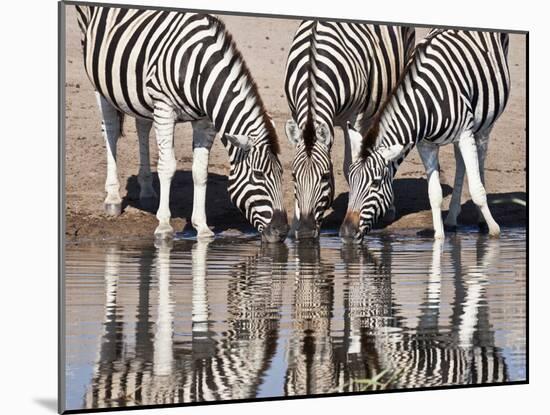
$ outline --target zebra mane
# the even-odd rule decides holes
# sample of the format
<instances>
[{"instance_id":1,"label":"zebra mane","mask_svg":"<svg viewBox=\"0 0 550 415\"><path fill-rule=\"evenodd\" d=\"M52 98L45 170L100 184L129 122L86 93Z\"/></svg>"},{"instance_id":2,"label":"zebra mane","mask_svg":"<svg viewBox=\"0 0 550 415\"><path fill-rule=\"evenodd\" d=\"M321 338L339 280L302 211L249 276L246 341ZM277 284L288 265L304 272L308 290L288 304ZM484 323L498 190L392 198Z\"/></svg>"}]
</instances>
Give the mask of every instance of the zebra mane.
<instances>
[{"instance_id":1,"label":"zebra mane","mask_svg":"<svg viewBox=\"0 0 550 415\"><path fill-rule=\"evenodd\" d=\"M303 136L304 146L306 152L308 156L310 156L314 145L316 136L315 127L313 119L310 114L308 110L308 114L303 132Z\"/></svg>"},{"instance_id":2,"label":"zebra mane","mask_svg":"<svg viewBox=\"0 0 550 415\"><path fill-rule=\"evenodd\" d=\"M407 77L416 58L417 54L424 51L431 42L434 37L443 31L442 29L434 29L420 42L416 46L405 66L392 90L388 95L375 116L369 126L361 125L360 133L363 138L360 154L361 159L366 159L369 155L376 147L380 130L380 123L387 107L405 78Z\"/></svg>"},{"instance_id":3,"label":"zebra mane","mask_svg":"<svg viewBox=\"0 0 550 415\"><path fill-rule=\"evenodd\" d=\"M316 37L317 20L314 20L312 25L311 34L311 42L309 50L308 63L308 74L307 101L308 109L306 123L303 132L304 147L308 156L310 156L314 145L316 137L314 121L315 116L314 112L315 100L316 102L315 96L314 85L316 84L314 71L316 50L317 46Z\"/></svg>"},{"instance_id":4,"label":"zebra mane","mask_svg":"<svg viewBox=\"0 0 550 415\"><path fill-rule=\"evenodd\" d=\"M249 88L247 97L254 98L255 101L260 108L260 114L262 115L264 126L267 131L267 138L270 149L273 154L280 154L280 147L277 134L259 93L258 88L242 55L237 48L232 36L227 30L225 24L219 19L211 15L205 15L208 20L211 24L215 31L215 36L223 38L222 52L228 51L235 55L241 66L241 71L245 74Z\"/></svg>"}]
</instances>

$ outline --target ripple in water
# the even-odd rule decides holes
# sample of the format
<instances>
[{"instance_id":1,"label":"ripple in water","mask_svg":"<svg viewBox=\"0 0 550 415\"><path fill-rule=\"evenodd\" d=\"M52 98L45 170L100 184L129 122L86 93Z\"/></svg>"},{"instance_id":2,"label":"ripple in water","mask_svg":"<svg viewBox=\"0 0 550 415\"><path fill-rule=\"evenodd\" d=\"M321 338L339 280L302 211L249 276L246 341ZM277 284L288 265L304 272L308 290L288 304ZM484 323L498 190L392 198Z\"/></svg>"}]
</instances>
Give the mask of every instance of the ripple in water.
<instances>
[{"instance_id":1,"label":"ripple in water","mask_svg":"<svg viewBox=\"0 0 550 415\"><path fill-rule=\"evenodd\" d=\"M68 245L66 251L66 341L67 409L98 408L358 391L380 388L396 389L463 384L481 384L524 380L526 375L525 345L526 327L526 242L524 229L505 230L499 240L474 233L461 233L447 237L444 244L412 235L383 233L368 237L368 248L344 247L334 234L323 235L319 244L294 244L262 245L257 239L217 239L209 243L183 239L162 247L143 242ZM377 379L376 386L364 382Z\"/></svg>"}]
</instances>

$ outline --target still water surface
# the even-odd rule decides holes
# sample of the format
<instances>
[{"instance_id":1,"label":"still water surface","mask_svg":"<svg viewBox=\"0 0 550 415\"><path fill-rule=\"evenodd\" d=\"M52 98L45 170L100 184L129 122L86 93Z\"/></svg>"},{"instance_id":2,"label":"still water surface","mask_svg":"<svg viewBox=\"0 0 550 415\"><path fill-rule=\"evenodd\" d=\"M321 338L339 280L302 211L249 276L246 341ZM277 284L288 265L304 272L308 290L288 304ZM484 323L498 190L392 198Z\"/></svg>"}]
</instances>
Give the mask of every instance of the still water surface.
<instances>
[{"instance_id":1,"label":"still water surface","mask_svg":"<svg viewBox=\"0 0 550 415\"><path fill-rule=\"evenodd\" d=\"M524 229L507 229L498 240L470 231L450 236L442 244L407 233L384 233L368 237L368 248L344 247L336 235L324 234L318 244L295 244L263 245L255 238L220 238L209 243L186 240L155 247L151 242L138 242L69 244L66 248L66 337L67 409L95 408L344 392L376 388L396 389L461 384L477 384L524 380L526 375L526 242ZM364 384L365 379L377 379L377 385Z\"/></svg>"}]
</instances>

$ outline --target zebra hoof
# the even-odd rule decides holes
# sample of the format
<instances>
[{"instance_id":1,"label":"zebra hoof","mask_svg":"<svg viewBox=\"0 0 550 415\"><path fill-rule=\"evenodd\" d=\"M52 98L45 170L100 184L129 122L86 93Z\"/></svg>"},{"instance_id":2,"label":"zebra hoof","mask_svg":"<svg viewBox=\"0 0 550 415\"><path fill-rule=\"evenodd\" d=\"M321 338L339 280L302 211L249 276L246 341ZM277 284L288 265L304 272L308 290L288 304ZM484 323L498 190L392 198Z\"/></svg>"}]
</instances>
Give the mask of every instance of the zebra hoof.
<instances>
[{"instance_id":1,"label":"zebra hoof","mask_svg":"<svg viewBox=\"0 0 550 415\"><path fill-rule=\"evenodd\" d=\"M140 205L141 209L152 212L156 210L158 203L157 199L154 197L143 197L145 198L140 198Z\"/></svg>"},{"instance_id":2,"label":"zebra hoof","mask_svg":"<svg viewBox=\"0 0 550 415\"><path fill-rule=\"evenodd\" d=\"M493 228L489 228L489 230L488 232L490 237L493 238L499 238L500 236L500 227L497 225L496 224Z\"/></svg>"},{"instance_id":3,"label":"zebra hoof","mask_svg":"<svg viewBox=\"0 0 550 415\"><path fill-rule=\"evenodd\" d=\"M203 228L199 229L201 230L197 230L197 238L200 239L207 239L212 238L215 236L214 232L207 227Z\"/></svg>"},{"instance_id":4,"label":"zebra hoof","mask_svg":"<svg viewBox=\"0 0 550 415\"><path fill-rule=\"evenodd\" d=\"M122 204L120 203L104 203L104 209L106 214L110 216L117 216L121 215L122 211Z\"/></svg>"},{"instance_id":5,"label":"zebra hoof","mask_svg":"<svg viewBox=\"0 0 550 415\"><path fill-rule=\"evenodd\" d=\"M154 233L155 240L158 241L162 241L169 240L173 239L174 233L174 231L172 227L168 224L159 224Z\"/></svg>"}]
</instances>

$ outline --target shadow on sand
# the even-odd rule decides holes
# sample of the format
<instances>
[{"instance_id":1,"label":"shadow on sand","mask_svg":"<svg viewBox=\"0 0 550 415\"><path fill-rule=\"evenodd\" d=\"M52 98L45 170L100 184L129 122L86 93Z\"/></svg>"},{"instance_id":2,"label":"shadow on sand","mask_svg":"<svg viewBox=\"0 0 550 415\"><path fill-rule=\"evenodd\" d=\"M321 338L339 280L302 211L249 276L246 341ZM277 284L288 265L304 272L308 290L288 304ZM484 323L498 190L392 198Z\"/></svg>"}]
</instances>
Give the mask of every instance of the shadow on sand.
<instances>
[{"instance_id":1,"label":"shadow on sand","mask_svg":"<svg viewBox=\"0 0 550 415\"><path fill-rule=\"evenodd\" d=\"M248 223L242 213L231 202L227 191L228 181L227 176L209 173L206 200L206 209L209 226L213 226L216 232L220 232L230 229L237 229L243 232L251 232L255 229ZM176 231L184 231L191 230L191 220L193 201L193 186L192 173L188 171L177 170L172 181L170 199L170 208L173 218L180 218L186 220L185 229L176 229ZM126 195L123 199L122 210L129 206L155 215L158 207L158 200L151 206L141 206L139 198L139 185L137 176L133 175L128 178L126 186ZM153 172L153 186L156 192L160 194L158 175Z\"/></svg>"},{"instance_id":2,"label":"shadow on sand","mask_svg":"<svg viewBox=\"0 0 550 415\"><path fill-rule=\"evenodd\" d=\"M227 190L228 181L227 176L209 173L208 180L206 203L206 208L209 225L214 227L215 232L221 232L231 229L236 229L242 232L253 232L254 228L248 223L240 211L231 203ZM427 181L422 178L401 178L394 181L395 197L395 204L397 208L396 221L409 215L426 212L426 220L422 219L420 226L431 228L430 204L429 203ZM525 192L510 192L508 193L497 193L488 195L489 202L494 218L502 226L526 226L527 209ZM185 229L175 229L179 231L186 231L192 229L190 222L193 203L193 189L192 172L179 170L175 174L171 187L170 206L173 218L180 218L186 221ZM323 222L323 229L338 229L345 215L348 202L348 192L338 194L332 205L333 209ZM127 181L126 189L127 193L123 200L123 209L129 206L155 215L158 205L142 207L139 200L139 187L137 176L133 175ZM460 225L477 225L478 218L476 208L472 201L468 200L462 207L462 211L458 219ZM443 183L442 187L444 198L452 193L452 187ZM153 186L159 194L159 186L158 175L153 173ZM385 228L390 223L379 223L378 228ZM444 217L448 211L443 211Z\"/></svg>"},{"instance_id":3,"label":"shadow on sand","mask_svg":"<svg viewBox=\"0 0 550 415\"><path fill-rule=\"evenodd\" d=\"M409 215L425 211L430 212L431 210L429 202L427 181L422 178L403 178L394 180L395 204L397 209L395 221ZM525 192L489 193L488 198L491 211L496 221L502 226L526 226L527 209ZM323 227L334 229L339 227L346 213L348 202L348 193L344 192L337 196L332 205L333 210L324 220ZM462 207L458 220L460 225L477 225L478 218L476 206L469 199ZM442 184L443 197L448 197L452 192L452 187L446 184ZM383 228L389 224L385 223L377 227ZM442 216L446 217L447 211L444 211ZM431 228L431 221L427 226Z\"/></svg>"}]
</instances>

